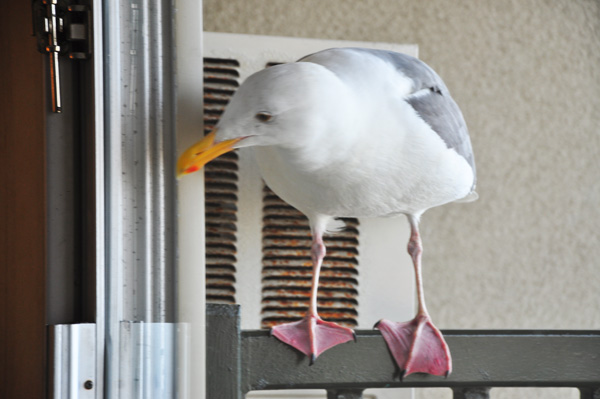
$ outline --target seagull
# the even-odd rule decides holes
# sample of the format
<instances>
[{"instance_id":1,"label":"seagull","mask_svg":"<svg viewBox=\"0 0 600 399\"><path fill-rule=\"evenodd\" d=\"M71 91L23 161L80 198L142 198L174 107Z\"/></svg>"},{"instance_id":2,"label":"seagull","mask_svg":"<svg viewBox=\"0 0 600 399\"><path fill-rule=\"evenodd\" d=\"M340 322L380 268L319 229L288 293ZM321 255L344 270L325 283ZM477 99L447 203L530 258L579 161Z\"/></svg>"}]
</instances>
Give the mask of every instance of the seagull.
<instances>
[{"instance_id":1,"label":"seagull","mask_svg":"<svg viewBox=\"0 0 600 399\"><path fill-rule=\"evenodd\" d=\"M312 235L311 255L313 270L310 304L306 315L302 320L273 327L271 335L309 356L311 365L324 350L356 338L353 330L319 318L317 307L319 274L326 251L322 236L339 228L339 217L390 217L406 215L411 230L408 248L415 270L418 306L415 318L405 322L395 322L382 319L374 327L380 330L402 377L418 372L446 377L452 370L450 351L441 333L432 322L425 304L421 264L422 245L419 230L419 219L427 209L455 201L467 202L477 198L475 162L468 132L462 113L439 75L423 62L411 56L390 51L359 48L335 48L321 51L304 57L296 62L269 67L248 77L232 98L215 129L180 155L177 166L178 177L200 170L206 163L224 153L238 148L251 147L262 176L269 187L284 200L308 217Z\"/></svg>"}]
</instances>

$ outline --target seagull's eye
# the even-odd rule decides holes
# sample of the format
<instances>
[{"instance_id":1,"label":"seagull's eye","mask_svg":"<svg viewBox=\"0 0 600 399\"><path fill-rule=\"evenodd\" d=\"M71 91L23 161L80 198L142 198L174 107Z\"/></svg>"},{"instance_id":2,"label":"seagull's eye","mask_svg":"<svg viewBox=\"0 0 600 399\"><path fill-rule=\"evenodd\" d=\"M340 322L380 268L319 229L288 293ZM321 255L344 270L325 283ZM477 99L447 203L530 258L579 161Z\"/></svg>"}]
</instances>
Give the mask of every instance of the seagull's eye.
<instances>
[{"instance_id":1,"label":"seagull's eye","mask_svg":"<svg viewBox=\"0 0 600 399\"><path fill-rule=\"evenodd\" d=\"M260 112L255 115L255 117L256 119L261 122L267 122L271 120L272 120L273 117L272 114L265 112Z\"/></svg>"}]
</instances>

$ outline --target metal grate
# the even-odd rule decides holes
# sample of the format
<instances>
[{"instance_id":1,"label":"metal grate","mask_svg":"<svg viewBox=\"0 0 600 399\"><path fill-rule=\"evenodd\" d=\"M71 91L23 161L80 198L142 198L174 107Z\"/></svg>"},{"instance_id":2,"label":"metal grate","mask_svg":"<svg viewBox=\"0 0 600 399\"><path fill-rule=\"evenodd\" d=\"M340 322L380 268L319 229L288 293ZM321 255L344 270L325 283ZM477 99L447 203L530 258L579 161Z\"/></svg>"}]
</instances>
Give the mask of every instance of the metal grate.
<instances>
[{"instance_id":1,"label":"metal grate","mask_svg":"<svg viewBox=\"0 0 600 399\"><path fill-rule=\"evenodd\" d=\"M310 290L312 274L312 264L310 255L311 233L307 217L286 203L265 186L263 198L263 270L262 328L269 328L280 323L298 320L303 317L309 305ZM342 325L353 327L357 325L358 286L358 220L353 218L343 219L347 226L345 230L324 239L327 250L321 273L318 300L319 313L324 319L337 322Z\"/></svg>"},{"instance_id":2,"label":"metal grate","mask_svg":"<svg viewBox=\"0 0 600 399\"><path fill-rule=\"evenodd\" d=\"M238 153L228 153L205 165L205 206L206 228L206 280L207 302L235 304L235 280L237 216L238 168ZM211 58L204 58L204 122L205 134L210 132L214 128L235 91L239 86L239 64L236 60Z\"/></svg>"}]
</instances>

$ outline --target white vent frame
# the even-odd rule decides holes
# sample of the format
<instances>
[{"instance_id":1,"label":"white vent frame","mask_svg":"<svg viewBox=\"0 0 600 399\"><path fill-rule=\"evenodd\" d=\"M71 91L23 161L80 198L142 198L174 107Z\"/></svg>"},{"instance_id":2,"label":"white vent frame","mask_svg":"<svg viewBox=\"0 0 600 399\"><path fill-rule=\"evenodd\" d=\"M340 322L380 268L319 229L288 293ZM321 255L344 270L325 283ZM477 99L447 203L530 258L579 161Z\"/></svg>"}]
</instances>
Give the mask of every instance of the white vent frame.
<instances>
[{"instance_id":1,"label":"white vent frame","mask_svg":"<svg viewBox=\"0 0 600 399\"><path fill-rule=\"evenodd\" d=\"M361 218L359 227L358 328L369 329L381 318L397 321L411 320L414 316L415 306L415 290L413 265L406 251L410 230L404 217L384 219L369 219ZM259 329L261 321L262 279L262 266L263 184L256 164L250 151L242 149L239 154L238 218L235 295L237 302L241 304L241 329ZM204 57L215 58L230 58L239 61L239 82L243 82L249 75L264 68L268 62L293 62L305 55L333 47L359 47L384 49L418 56L418 46L413 44L401 44L370 42L312 39L223 33L204 32ZM323 393L316 391L305 391L267 392L250 393L247 397L258 398L324 398ZM364 397L372 399L412 398L412 389L389 389L385 390L367 390Z\"/></svg>"}]
</instances>

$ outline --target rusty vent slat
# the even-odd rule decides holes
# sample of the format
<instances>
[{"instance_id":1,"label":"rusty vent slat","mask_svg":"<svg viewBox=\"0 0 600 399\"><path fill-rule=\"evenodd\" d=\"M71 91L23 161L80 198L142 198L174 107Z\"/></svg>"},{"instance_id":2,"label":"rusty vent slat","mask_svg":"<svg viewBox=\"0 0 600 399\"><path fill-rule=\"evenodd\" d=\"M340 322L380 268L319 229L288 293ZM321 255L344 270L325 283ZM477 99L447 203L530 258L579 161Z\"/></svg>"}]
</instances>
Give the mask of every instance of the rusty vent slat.
<instances>
[{"instance_id":1,"label":"rusty vent slat","mask_svg":"<svg viewBox=\"0 0 600 399\"><path fill-rule=\"evenodd\" d=\"M265 185L263 196L263 229L262 234L263 256L262 287L262 328L268 328L281 323L299 320L308 310L312 275L312 265L310 255L310 249L312 241L309 223L305 216L282 200ZM327 250L320 277L318 301L319 313L322 318L350 327L357 326L358 284L358 220L353 218L345 219L346 229L334 235L324 237Z\"/></svg>"},{"instance_id":2,"label":"rusty vent slat","mask_svg":"<svg viewBox=\"0 0 600 399\"><path fill-rule=\"evenodd\" d=\"M238 155L234 153L228 153L207 164L204 169L205 177L205 194L206 242L206 286L208 302L227 303L231 304L235 303L235 269L237 249L236 244L238 200ZM237 60L212 58L204 58L204 121L205 133L212 131L223 113L225 108L239 85L239 64Z\"/></svg>"}]
</instances>

